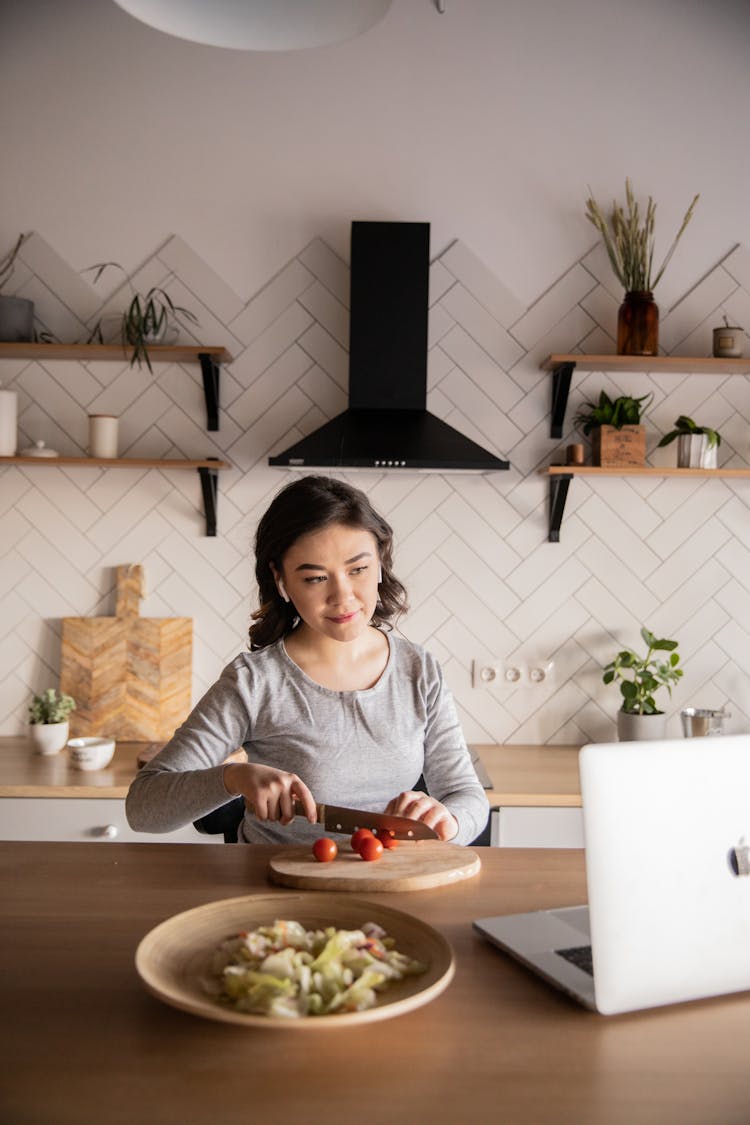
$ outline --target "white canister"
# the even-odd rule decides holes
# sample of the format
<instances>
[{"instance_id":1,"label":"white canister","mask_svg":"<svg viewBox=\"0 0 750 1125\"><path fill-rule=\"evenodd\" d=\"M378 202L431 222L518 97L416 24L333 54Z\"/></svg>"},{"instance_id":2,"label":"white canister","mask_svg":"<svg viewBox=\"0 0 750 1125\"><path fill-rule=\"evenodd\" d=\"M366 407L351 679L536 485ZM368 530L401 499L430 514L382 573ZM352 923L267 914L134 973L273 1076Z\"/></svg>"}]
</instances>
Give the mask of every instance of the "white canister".
<instances>
[{"instance_id":1,"label":"white canister","mask_svg":"<svg viewBox=\"0 0 750 1125\"><path fill-rule=\"evenodd\" d=\"M17 392L7 390L0 390L0 456L15 456L17 449Z\"/></svg>"},{"instance_id":2,"label":"white canister","mask_svg":"<svg viewBox=\"0 0 750 1125\"><path fill-rule=\"evenodd\" d=\"M89 416L89 455L96 458L118 458L118 417L110 415L96 414Z\"/></svg>"}]
</instances>

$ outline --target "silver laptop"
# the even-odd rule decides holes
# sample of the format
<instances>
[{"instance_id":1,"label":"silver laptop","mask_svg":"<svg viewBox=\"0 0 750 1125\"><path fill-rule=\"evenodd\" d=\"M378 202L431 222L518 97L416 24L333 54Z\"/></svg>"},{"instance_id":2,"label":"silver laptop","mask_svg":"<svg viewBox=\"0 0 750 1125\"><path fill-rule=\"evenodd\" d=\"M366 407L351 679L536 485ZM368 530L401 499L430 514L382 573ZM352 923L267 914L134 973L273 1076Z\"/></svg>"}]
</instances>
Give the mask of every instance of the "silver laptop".
<instances>
[{"instance_id":1,"label":"silver laptop","mask_svg":"<svg viewBox=\"0 0 750 1125\"><path fill-rule=\"evenodd\" d=\"M583 809L588 905L479 919L472 924L480 934L589 1008L612 1014L750 989L750 734L660 741L587 745L580 750L579 761Z\"/></svg>"}]
</instances>

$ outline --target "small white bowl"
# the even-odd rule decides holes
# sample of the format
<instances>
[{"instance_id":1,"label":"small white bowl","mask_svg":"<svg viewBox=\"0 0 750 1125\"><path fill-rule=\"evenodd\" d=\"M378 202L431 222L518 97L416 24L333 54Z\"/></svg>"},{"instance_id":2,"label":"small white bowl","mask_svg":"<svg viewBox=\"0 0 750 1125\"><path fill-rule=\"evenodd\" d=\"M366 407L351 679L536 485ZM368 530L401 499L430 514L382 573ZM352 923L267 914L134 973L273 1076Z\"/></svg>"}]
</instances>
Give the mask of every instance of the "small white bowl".
<instances>
[{"instance_id":1,"label":"small white bowl","mask_svg":"<svg viewBox=\"0 0 750 1125\"><path fill-rule=\"evenodd\" d=\"M103 769L111 762L115 751L115 739L103 737L80 737L69 740L67 744L69 750L72 767L88 771Z\"/></svg>"}]
</instances>

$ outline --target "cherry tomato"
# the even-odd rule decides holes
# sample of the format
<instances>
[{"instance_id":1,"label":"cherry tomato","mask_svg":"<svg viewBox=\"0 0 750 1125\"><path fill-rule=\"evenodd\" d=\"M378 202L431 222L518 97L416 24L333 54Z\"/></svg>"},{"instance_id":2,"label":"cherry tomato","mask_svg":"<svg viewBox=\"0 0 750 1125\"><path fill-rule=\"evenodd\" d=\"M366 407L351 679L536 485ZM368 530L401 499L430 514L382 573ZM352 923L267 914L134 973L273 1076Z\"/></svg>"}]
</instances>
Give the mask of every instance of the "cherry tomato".
<instances>
[{"instance_id":1,"label":"cherry tomato","mask_svg":"<svg viewBox=\"0 0 750 1125\"><path fill-rule=\"evenodd\" d=\"M357 828L351 837L351 847L355 852L359 853L362 842L366 839L374 837L371 830L367 828Z\"/></svg>"},{"instance_id":2,"label":"cherry tomato","mask_svg":"<svg viewBox=\"0 0 750 1125\"><path fill-rule=\"evenodd\" d=\"M312 848L313 854L316 860L320 862L330 862L335 859L338 853L338 847L335 841L326 837L322 837L315 841Z\"/></svg>"},{"instance_id":3,"label":"cherry tomato","mask_svg":"<svg viewBox=\"0 0 750 1125\"><path fill-rule=\"evenodd\" d=\"M394 849L399 846L397 839L387 830L381 830L378 835L378 838L384 849Z\"/></svg>"},{"instance_id":4,"label":"cherry tomato","mask_svg":"<svg viewBox=\"0 0 750 1125\"><path fill-rule=\"evenodd\" d=\"M383 853L383 845L381 841L374 836L370 835L362 840L359 850L359 854L362 859L366 861L374 861L380 858Z\"/></svg>"}]
</instances>

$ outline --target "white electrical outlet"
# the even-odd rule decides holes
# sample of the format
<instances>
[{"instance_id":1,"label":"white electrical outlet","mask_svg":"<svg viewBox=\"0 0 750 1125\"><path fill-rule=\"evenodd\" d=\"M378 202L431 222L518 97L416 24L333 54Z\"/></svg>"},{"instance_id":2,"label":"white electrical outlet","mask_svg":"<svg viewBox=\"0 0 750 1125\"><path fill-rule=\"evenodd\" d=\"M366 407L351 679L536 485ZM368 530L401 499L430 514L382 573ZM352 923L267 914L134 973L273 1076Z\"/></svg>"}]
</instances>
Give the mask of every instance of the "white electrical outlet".
<instances>
[{"instance_id":1,"label":"white electrical outlet","mask_svg":"<svg viewBox=\"0 0 750 1125\"><path fill-rule=\"evenodd\" d=\"M506 690L538 688L549 685L554 673L554 663L551 659L530 657L519 654L518 658L491 660L472 660L472 687L477 688L490 688L497 691Z\"/></svg>"}]
</instances>

